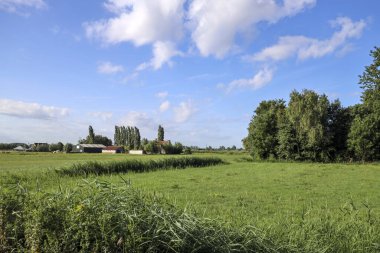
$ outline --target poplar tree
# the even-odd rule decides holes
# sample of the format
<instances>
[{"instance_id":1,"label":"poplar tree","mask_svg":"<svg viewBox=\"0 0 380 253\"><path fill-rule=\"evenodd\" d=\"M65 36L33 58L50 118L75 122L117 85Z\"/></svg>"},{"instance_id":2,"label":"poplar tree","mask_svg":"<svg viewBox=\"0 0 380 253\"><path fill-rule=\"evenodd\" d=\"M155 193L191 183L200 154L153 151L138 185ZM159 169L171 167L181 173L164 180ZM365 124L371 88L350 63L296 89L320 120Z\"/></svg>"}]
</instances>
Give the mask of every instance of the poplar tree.
<instances>
[{"instance_id":1,"label":"poplar tree","mask_svg":"<svg viewBox=\"0 0 380 253\"><path fill-rule=\"evenodd\" d=\"M160 125L159 124L158 131L158 136L157 140L159 141L163 141L164 139L164 128Z\"/></svg>"},{"instance_id":2,"label":"poplar tree","mask_svg":"<svg viewBox=\"0 0 380 253\"><path fill-rule=\"evenodd\" d=\"M93 129L91 125L89 127L89 133L87 143L90 144L94 144L95 138L95 134Z\"/></svg>"}]
</instances>

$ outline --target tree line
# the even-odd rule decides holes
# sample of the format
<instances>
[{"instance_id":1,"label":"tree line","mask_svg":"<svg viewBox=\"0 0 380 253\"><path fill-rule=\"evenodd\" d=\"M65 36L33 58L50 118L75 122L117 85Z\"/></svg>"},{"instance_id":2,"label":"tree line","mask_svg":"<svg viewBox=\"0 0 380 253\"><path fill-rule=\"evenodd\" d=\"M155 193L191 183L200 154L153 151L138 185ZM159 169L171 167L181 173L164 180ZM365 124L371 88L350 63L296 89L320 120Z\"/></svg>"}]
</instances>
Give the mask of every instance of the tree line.
<instances>
[{"instance_id":1,"label":"tree line","mask_svg":"<svg viewBox=\"0 0 380 253\"><path fill-rule=\"evenodd\" d=\"M126 146L126 148L130 150L137 149L141 149L141 137L139 129L137 127L127 126L128 127L122 126L115 126L114 140L114 144L118 146Z\"/></svg>"},{"instance_id":2,"label":"tree line","mask_svg":"<svg viewBox=\"0 0 380 253\"><path fill-rule=\"evenodd\" d=\"M350 161L354 160L367 161L380 160L380 48L375 47L370 54L373 59L372 65L366 66L363 74L359 76L359 83L362 89L361 103L346 107L342 106L339 100L330 101L326 95L321 95L311 90L295 91L291 92L288 104L281 99L262 101L256 109L248 127L248 136L243 139L243 145L255 159L278 159L304 161Z\"/></svg>"},{"instance_id":3,"label":"tree line","mask_svg":"<svg viewBox=\"0 0 380 253\"><path fill-rule=\"evenodd\" d=\"M122 146L126 150L137 150L141 149L148 153L153 154L157 154L161 153L168 154L179 154L183 152L183 145L177 141L173 144L169 141L164 141L164 128L160 125L158 126L157 135L157 139L149 141L147 138L141 138L140 130L135 126L117 126L116 124L114 134L114 145L118 146ZM78 143L87 144L102 144L106 146L112 145L112 140L104 136L100 135L95 135L94 130L90 124L88 136L84 139L83 139ZM187 149L187 153L192 153L188 151Z\"/></svg>"}]
</instances>

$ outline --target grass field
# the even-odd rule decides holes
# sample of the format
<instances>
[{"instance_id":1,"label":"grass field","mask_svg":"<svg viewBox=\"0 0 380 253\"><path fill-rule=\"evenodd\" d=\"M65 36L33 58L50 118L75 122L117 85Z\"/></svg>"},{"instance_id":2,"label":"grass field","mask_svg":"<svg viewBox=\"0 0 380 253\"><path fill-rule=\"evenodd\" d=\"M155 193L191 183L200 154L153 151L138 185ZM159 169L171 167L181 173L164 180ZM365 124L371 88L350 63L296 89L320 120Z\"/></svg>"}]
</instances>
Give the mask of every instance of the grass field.
<instances>
[{"instance_id":1,"label":"grass field","mask_svg":"<svg viewBox=\"0 0 380 253\"><path fill-rule=\"evenodd\" d=\"M256 227L262 235L279 245L286 245L283 251L316 252L380 252L380 164L327 164L305 163L263 163L251 162L247 154L212 154L223 159L226 164L203 168L188 168L181 170L167 170L144 173L129 173L103 176L75 177L58 176L53 169L70 166L75 163L90 161L113 161L131 159L131 156L119 155L84 154L0 154L0 183L7 184L19 181L33 191L55 192L60 188L74 189L86 181L90 182L96 180L122 187L126 181L135 189L139 189L145 194L163 199L180 209L185 209L199 217L215 219L225 227L236 229L251 226ZM162 156L136 156L132 159L162 159ZM196 154L192 156L207 157L211 154Z\"/></svg>"}]
</instances>

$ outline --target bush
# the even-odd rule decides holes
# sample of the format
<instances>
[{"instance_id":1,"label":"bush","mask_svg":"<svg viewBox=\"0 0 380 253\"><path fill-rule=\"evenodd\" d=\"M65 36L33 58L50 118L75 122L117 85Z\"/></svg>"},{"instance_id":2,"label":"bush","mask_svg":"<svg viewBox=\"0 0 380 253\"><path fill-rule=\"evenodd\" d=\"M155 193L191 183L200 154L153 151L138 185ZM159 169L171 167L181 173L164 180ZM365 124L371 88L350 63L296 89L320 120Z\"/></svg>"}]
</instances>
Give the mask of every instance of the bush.
<instances>
[{"instance_id":1,"label":"bush","mask_svg":"<svg viewBox=\"0 0 380 253\"><path fill-rule=\"evenodd\" d=\"M170 141L169 143L162 146L163 150L164 148L165 154L181 154L183 150L183 145L181 143L177 142L173 145L172 145Z\"/></svg>"},{"instance_id":2,"label":"bush","mask_svg":"<svg viewBox=\"0 0 380 253\"><path fill-rule=\"evenodd\" d=\"M185 154L187 155L192 154L191 148L190 147L186 147L184 151L184 155Z\"/></svg>"}]
</instances>

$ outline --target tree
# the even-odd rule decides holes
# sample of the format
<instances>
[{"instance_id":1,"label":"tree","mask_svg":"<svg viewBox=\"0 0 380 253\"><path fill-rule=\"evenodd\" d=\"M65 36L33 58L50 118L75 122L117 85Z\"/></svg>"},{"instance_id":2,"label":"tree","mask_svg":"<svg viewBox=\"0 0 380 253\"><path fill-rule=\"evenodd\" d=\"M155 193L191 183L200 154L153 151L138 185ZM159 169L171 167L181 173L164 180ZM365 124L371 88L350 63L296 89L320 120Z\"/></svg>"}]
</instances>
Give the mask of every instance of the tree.
<instances>
[{"instance_id":1,"label":"tree","mask_svg":"<svg viewBox=\"0 0 380 253\"><path fill-rule=\"evenodd\" d=\"M47 144L36 144L38 145L33 145L33 151L38 152L49 152L49 145Z\"/></svg>"},{"instance_id":2,"label":"tree","mask_svg":"<svg viewBox=\"0 0 380 253\"><path fill-rule=\"evenodd\" d=\"M181 143L177 142L173 145L169 140L169 142L163 145L162 146L165 152L165 154L181 154L183 150L183 145Z\"/></svg>"},{"instance_id":3,"label":"tree","mask_svg":"<svg viewBox=\"0 0 380 253\"><path fill-rule=\"evenodd\" d=\"M53 143L49 145L49 150L50 152L54 151L58 151L62 152L64 147L63 143L61 142L57 142L59 143Z\"/></svg>"},{"instance_id":4,"label":"tree","mask_svg":"<svg viewBox=\"0 0 380 253\"><path fill-rule=\"evenodd\" d=\"M380 48L376 47L370 53L373 59L373 61L371 65L365 67L363 74L359 76L359 82L363 91L361 99L363 103L357 111L351 126L349 135L348 144L350 150L354 153L356 158L364 161L367 160L376 160L380 159Z\"/></svg>"},{"instance_id":5,"label":"tree","mask_svg":"<svg viewBox=\"0 0 380 253\"><path fill-rule=\"evenodd\" d=\"M151 141L147 143L144 147L144 151L151 154L155 154L159 152L158 145L157 147L156 141Z\"/></svg>"},{"instance_id":6,"label":"tree","mask_svg":"<svg viewBox=\"0 0 380 253\"><path fill-rule=\"evenodd\" d=\"M84 139L79 140L79 143L82 144L102 144L106 146L108 146L112 145L112 140L105 136L99 135L95 135L94 131L92 127L93 126L89 126L89 135Z\"/></svg>"},{"instance_id":7,"label":"tree","mask_svg":"<svg viewBox=\"0 0 380 253\"><path fill-rule=\"evenodd\" d=\"M87 140L87 144L94 144L95 142L95 134L93 129L91 125L89 127L89 132Z\"/></svg>"},{"instance_id":8,"label":"tree","mask_svg":"<svg viewBox=\"0 0 380 253\"><path fill-rule=\"evenodd\" d=\"M295 160L297 159L297 155L299 152L299 144L296 139L296 134L295 129L294 127L286 116L285 116L283 120L279 125L278 140L279 144L277 149L278 157L278 158L288 160Z\"/></svg>"},{"instance_id":9,"label":"tree","mask_svg":"<svg viewBox=\"0 0 380 253\"><path fill-rule=\"evenodd\" d=\"M245 148L249 151L252 156L257 159L267 159L270 157L277 157L278 140L278 136L279 124L281 120L281 115L283 115L285 111L285 102L282 100L270 100L268 101L262 101L256 109L248 128L248 136L243 140L243 144Z\"/></svg>"},{"instance_id":10,"label":"tree","mask_svg":"<svg viewBox=\"0 0 380 253\"><path fill-rule=\"evenodd\" d=\"M134 127L134 149L140 149L141 143L141 138L139 129L136 127Z\"/></svg>"},{"instance_id":11,"label":"tree","mask_svg":"<svg viewBox=\"0 0 380 253\"><path fill-rule=\"evenodd\" d=\"M310 90L303 90L302 94L294 90L290 95L290 100L286 111L287 123L287 132L296 134L293 136L288 136L293 138L293 144L295 147L296 156L295 154L294 159L305 160L309 160L318 161L331 159L331 156L327 147L331 144L331 139L328 133L328 113L330 104L326 95L319 95L315 92ZM280 138L288 144L290 140L286 140L282 138Z\"/></svg>"},{"instance_id":12,"label":"tree","mask_svg":"<svg viewBox=\"0 0 380 253\"><path fill-rule=\"evenodd\" d=\"M184 154L188 155L192 154L192 151L190 147L186 147L184 150Z\"/></svg>"},{"instance_id":13,"label":"tree","mask_svg":"<svg viewBox=\"0 0 380 253\"><path fill-rule=\"evenodd\" d=\"M70 143L66 143L64 146L64 152L69 153L72 151L73 147L74 146Z\"/></svg>"},{"instance_id":14,"label":"tree","mask_svg":"<svg viewBox=\"0 0 380 253\"><path fill-rule=\"evenodd\" d=\"M141 142L141 145L144 146L147 144L148 144L148 139L147 138L143 138Z\"/></svg>"},{"instance_id":15,"label":"tree","mask_svg":"<svg viewBox=\"0 0 380 253\"><path fill-rule=\"evenodd\" d=\"M329 152L334 160L345 160L349 157L347 150L347 143L348 135L352 121L351 110L352 107L348 107L346 108L342 106L339 100L336 100L330 104L328 111L328 121L327 123L329 139L331 140L328 147Z\"/></svg>"},{"instance_id":16,"label":"tree","mask_svg":"<svg viewBox=\"0 0 380 253\"><path fill-rule=\"evenodd\" d=\"M158 131L158 136L157 140L159 141L163 141L164 139L164 128L160 125L159 124Z\"/></svg>"},{"instance_id":17,"label":"tree","mask_svg":"<svg viewBox=\"0 0 380 253\"><path fill-rule=\"evenodd\" d=\"M118 146L122 145L121 140L121 138L120 127L115 125L114 141L114 144Z\"/></svg>"},{"instance_id":18,"label":"tree","mask_svg":"<svg viewBox=\"0 0 380 253\"><path fill-rule=\"evenodd\" d=\"M94 140L95 143L98 144L102 144L106 146L111 146L112 144L112 140L105 136L99 135L95 135Z\"/></svg>"}]
</instances>

